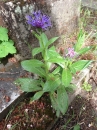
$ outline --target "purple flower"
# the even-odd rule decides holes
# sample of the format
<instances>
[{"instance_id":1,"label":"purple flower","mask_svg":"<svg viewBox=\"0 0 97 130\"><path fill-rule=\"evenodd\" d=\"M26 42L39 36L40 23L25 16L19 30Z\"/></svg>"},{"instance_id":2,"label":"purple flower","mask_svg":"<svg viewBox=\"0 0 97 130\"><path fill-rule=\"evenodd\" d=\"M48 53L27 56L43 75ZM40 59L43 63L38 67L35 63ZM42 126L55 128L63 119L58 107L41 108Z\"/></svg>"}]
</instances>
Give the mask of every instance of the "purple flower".
<instances>
[{"instance_id":1,"label":"purple flower","mask_svg":"<svg viewBox=\"0 0 97 130\"><path fill-rule=\"evenodd\" d=\"M50 16L49 18L48 16L41 13L41 11L36 11L31 15L27 15L26 17L28 25L29 24L33 26L34 27L40 28L44 30L47 30L48 27L52 27L51 26Z\"/></svg>"},{"instance_id":2,"label":"purple flower","mask_svg":"<svg viewBox=\"0 0 97 130\"><path fill-rule=\"evenodd\" d=\"M66 56L73 57L75 56L76 52L75 53L74 48L68 48L68 54L67 52Z\"/></svg>"}]
</instances>

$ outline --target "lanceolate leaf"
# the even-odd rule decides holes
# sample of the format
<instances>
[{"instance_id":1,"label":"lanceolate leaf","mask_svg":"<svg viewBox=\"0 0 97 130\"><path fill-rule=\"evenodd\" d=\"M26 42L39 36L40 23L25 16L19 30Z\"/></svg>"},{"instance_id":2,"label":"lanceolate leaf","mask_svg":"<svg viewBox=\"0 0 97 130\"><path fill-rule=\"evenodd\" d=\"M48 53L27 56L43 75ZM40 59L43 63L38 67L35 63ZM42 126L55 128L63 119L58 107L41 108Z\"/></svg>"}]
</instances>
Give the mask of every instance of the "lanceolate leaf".
<instances>
[{"instance_id":1,"label":"lanceolate leaf","mask_svg":"<svg viewBox=\"0 0 97 130\"><path fill-rule=\"evenodd\" d=\"M40 42L40 35L39 35L34 31L32 31L32 33Z\"/></svg>"},{"instance_id":2,"label":"lanceolate leaf","mask_svg":"<svg viewBox=\"0 0 97 130\"><path fill-rule=\"evenodd\" d=\"M48 41L48 39L45 33L42 33L41 36L44 47L45 47Z\"/></svg>"},{"instance_id":3,"label":"lanceolate leaf","mask_svg":"<svg viewBox=\"0 0 97 130\"><path fill-rule=\"evenodd\" d=\"M21 62L22 67L26 69L28 66L28 68L35 67L39 67L43 66L43 62L40 61L35 59L31 59L33 60L26 60Z\"/></svg>"},{"instance_id":4,"label":"lanceolate leaf","mask_svg":"<svg viewBox=\"0 0 97 130\"><path fill-rule=\"evenodd\" d=\"M51 93L50 94L50 98L53 109L56 111L56 116L59 117L60 115L60 110L58 106L57 100L57 96L55 92Z\"/></svg>"},{"instance_id":5,"label":"lanceolate leaf","mask_svg":"<svg viewBox=\"0 0 97 130\"><path fill-rule=\"evenodd\" d=\"M63 57L60 56L58 52L57 53L54 46L52 46L47 52L48 58L48 62L56 63L59 64L63 69L64 67L65 61Z\"/></svg>"},{"instance_id":6,"label":"lanceolate leaf","mask_svg":"<svg viewBox=\"0 0 97 130\"><path fill-rule=\"evenodd\" d=\"M68 87L69 86L72 79L72 75L69 69L63 69L62 76L62 84L66 87Z\"/></svg>"},{"instance_id":7,"label":"lanceolate leaf","mask_svg":"<svg viewBox=\"0 0 97 130\"><path fill-rule=\"evenodd\" d=\"M55 37L51 39L50 39L46 45L46 47L47 47L51 44L55 42L59 37Z\"/></svg>"},{"instance_id":8,"label":"lanceolate leaf","mask_svg":"<svg viewBox=\"0 0 97 130\"><path fill-rule=\"evenodd\" d=\"M58 67L51 73L56 74L58 74L61 68L59 67Z\"/></svg>"},{"instance_id":9,"label":"lanceolate leaf","mask_svg":"<svg viewBox=\"0 0 97 130\"><path fill-rule=\"evenodd\" d=\"M54 63L60 64L61 63L65 64L65 60L63 58L57 57L55 58L51 58L47 61Z\"/></svg>"},{"instance_id":10,"label":"lanceolate leaf","mask_svg":"<svg viewBox=\"0 0 97 130\"><path fill-rule=\"evenodd\" d=\"M40 92L36 92L35 95L30 99L33 100L37 100L45 93L42 91L38 91Z\"/></svg>"},{"instance_id":11,"label":"lanceolate leaf","mask_svg":"<svg viewBox=\"0 0 97 130\"><path fill-rule=\"evenodd\" d=\"M33 73L37 74L42 77L45 77L46 75L44 69L41 68L41 67L43 64L41 61L33 59L34 60L26 60L21 62L21 64L24 70L26 70Z\"/></svg>"},{"instance_id":12,"label":"lanceolate leaf","mask_svg":"<svg viewBox=\"0 0 97 130\"><path fill-rule=\"evenodd\" d=\"M32 51L32 55L34 56L39 53L43 51L43 48L37 47L38 48L34 48Z\"/></svg>"},{"instance_id":13,"label":"lanceolate leaf","mask_svg":"<svg viewBox=\"0 0 97 130\"><path fill-rule=\"evenodd\" d=\"M41 87L39 87L40 85L40 81L38 80L27 78L20 78L18 79L14 82L17 86L18 84L24 92L32 92L41 90Z\"/></svg>"},{"instance_id":14,"label":"lanceolate leaf","mask_svg":"<svg viewBox=\"0 0 97 130\"><path fill-rule=\"evenodd\" d=\"M57 100L58 106L60 110L63 115L65 114L68 108L68 96L64 86L60 86L57 90Z\"/></svg>"},{"instance_id":15,"label":"lanceolate leaf","mask_svg":"<svg viewBox=\"0 0 97 130\"><path fill-rule=\"evenodd\" d=\"M83 49L79 50L78 54L80 54L80 55L85 53L91 49L93 47L84 47L86 48L81 48Z\"/></svg>"},{"instance_id":16,"label":"lanceolate leaf","mask_svg":"<svg viewBox=\"0 0 97 130\"><path fill-rule=\"evenodd\" d=\"M86 60L81 60L79 61L78 61L72 64L70 67L71 70L75 70L76 72L81 70L87 67L92 61Z\"/></svg>"},{"instance_id":17,"label":"lanceolate leaf","mask_svg":"<svg viewBox=\"0 0 97 130\"><path fill-rule=\"evenodd\" d=\"M49 48L48 53L49 58L56 58L57 57L62 58L56 50L54 46L50 47L52 48Z\"/></svg>"},{"instance_id":18,"label":"lanceolate leaf","mask_svg":"<svg viewBox=\"0 0 97 130\"><path fill-rule=\"evenodd\" d=\"M48 92L52 92L56 90L57 88L61 83L61 81L59 77L57 76L54 77L46 81L46 83L44 85L43 91Z\"/></svg>"},{"instance_id":19,"label":"lanceolate leaf","mask_svg":"<svg viewBox=\"0 0 97 130\"><path fill-rule=\"evenodd\" d=\"M78 36L77 43L75 45L75 51L78 52L79 52L79 51L82 47L84 43L85 39L85 31L84 33L82 29L81 29Z\"/></svg>"}]
</instances>

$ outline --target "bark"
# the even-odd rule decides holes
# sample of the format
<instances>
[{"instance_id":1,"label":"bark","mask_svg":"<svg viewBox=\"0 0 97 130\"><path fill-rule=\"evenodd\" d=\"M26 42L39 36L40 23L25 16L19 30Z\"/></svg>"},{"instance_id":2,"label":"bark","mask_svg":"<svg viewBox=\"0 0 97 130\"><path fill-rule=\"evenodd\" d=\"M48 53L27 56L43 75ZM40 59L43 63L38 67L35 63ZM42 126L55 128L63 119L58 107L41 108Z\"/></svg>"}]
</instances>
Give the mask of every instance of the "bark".
<instances>
[{"instance_id":1,"label":"bark","mask_svg":"<svg viewBox=\"0 0 97 130\"><path fill-rule=\"evenodd\" d=\"M30 14L33 11L37 9L38 10L43 10L41 11L47 14L51 17L53 27L48 31L46 32L49 38L55 36L66 35L70 34L76 30L78 23L79 14L80 14L79 10L80 6L80 0L41 0L26 0L25 2L22 0L18 0L14 1L14 0L9 2L1 4L0 6L1 10L1 14L6 25L10 32L9 34L11 38L15 41L15 44L19 52L22 56L26 58L30 56L30 50L28 49L28 45L25 43L30 43L33 49L33 47L38 46L38 43L33 36L32 37L31 30L32 28L26 23L26 19L25 18L26 14Z\"/></svg>"}]
</instances>

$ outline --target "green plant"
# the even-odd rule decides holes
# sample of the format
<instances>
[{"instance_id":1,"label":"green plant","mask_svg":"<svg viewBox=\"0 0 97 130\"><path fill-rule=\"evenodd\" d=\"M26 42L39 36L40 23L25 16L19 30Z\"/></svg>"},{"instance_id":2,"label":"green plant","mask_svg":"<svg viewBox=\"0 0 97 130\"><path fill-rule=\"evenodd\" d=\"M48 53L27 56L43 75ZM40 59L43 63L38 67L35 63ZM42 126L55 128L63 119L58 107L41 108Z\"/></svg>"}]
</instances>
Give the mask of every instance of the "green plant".
<instances>
[{"instance_id":1,"label":"green plant","mask_svg":"<svg viewBox=\"0 0 97 130\"><path fill-rule=\"evenodd\" d=\"M83 89L87 91L87 92L92 91L92 86L88 83L84 82L82 86Z\"/></svg>"},{"instance_id":2,"label":"green plant","mask_svg":"<svg viewBox=\"0 0 97 130\"><path fill-rule=\"evenodd\" d=\"M65 126L64 124L61 128L62 130L66 130L67 126L71 121L72 123L72 119L73 120L75 115L73 111L72 117L71 115L71 119L70 117L67 122L66 121ZM71 128L69 129L71 130L73 127L73 130L80 130L80 125L78 123Z\"/></svg>"},{"instance_id":3,"label":"green plant","mask_svg":"<svg viewBox=\"0 0 97 130\"><path fill-rule=\"evenodd\" d=\"M88 18L90 18L91 11L87 8L85 10L83 6L80 11L80 15L81 15L79 24L80 28L82 28L86 27L86 26L88 22Z\"/></svg>"},{"instance_id":4,"label":"green plant","mask_svg":"<svg viewBox=\"0 0 97 130\"><path fill-rule=\"evenodd\" d=\"M73 114L71 117L72 118L69 118L67 122L66 121L65 126L64 124L61 128L65 130L66 130L67 125L69 124L74 117L74 111Z\"/></svg>"},{"instance_id":5,"label":"green plant","mask_svg":"<svg viewBox=\"0 0 97 130\"><path fill-rule=\"evenodd\" d=\"M0 27L0 58L6 57L9 53L12 54L16 53L16 48L14 46L14 42L13 41L9 39L8 34L8 30L6 28L2 27Z\"/></svg>"},{"instance_id":6,"label":"green plant","mask_svg":"<svg viewBox=\"0 0 97 130\"><path fill-rule=\"evenodd\" d=\"M88 47L82 48L82 43L80 45L80 40L82 41L79 35L82 35L83 35L81 29L80 33L78 36L79 39L74 48L69 48L66 50L66 54L63 56L60 55L56 50L55 46L51 45L59 38L57 37L51 38L49 41L46 35L40 28L40 27L43 29L49 25L51 25L46 23L49 21L43 21L44 20L47 20L49 19L44 15L46 17L46 19L43 17L43 19L42 21L36 21L38 20L34 18L34 20L31 16L27 16L28 20L28 23L38 28L37 30L32 32L35 37L39 40L39 47L33 49L32 52L32 59L23 61L21 63L21 67L22 65L23 69L32 73L37 74L38 77L36 79L28 78L20 78L15 81L16 84L21 86L21 88L23 91L30 92L35 92L34 96L30 99L33 100L38 100L44 93L48 93L51 100L52 107L55 109L57 117L58 116L60 116L60 114L65 114L66 110L67 112L68 104L68 97L67 90L73 85L71 84L72 78L75 74L76 76L76 72L78 72L87 67L91 62L92 61L86 60L78 60L77 62L77 57L91 49L91 47ZM42 56L42 60L34 59L34 58L37 54L41 54ZM42 17L41 13L39 12L35 12L34 15L34 17ZM52 65L54 65L54 68L52 68ZM43 22L45 22L44 23L43 25L42 22ZM45 23L46 24L48 25L46 25L44 26Z\"/></svg>"},{"instance_id":7,"label":"green plant","mask_svg":"<svg viewBox=\"0 0 97 130\"><path fill-rule=\"evenodd\" d=\"M73 130L80 130L80 125L78 124L74 126Z\"/></svg>"}]
</instances>

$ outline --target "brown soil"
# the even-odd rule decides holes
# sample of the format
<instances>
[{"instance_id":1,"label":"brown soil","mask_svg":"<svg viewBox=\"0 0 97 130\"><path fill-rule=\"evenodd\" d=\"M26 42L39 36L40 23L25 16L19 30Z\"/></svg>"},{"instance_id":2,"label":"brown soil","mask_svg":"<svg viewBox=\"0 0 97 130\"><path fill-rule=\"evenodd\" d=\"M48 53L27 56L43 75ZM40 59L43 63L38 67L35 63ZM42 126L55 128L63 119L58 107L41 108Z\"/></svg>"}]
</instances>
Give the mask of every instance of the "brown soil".
<instances>
[{"instance_id":1,"label":"brown soil","mask_svg":"<svg viewBox=\"0 0 97 130\"><path fill-rule=\"evenodd\" d=\"M31 102L29 97L25 99L17 105L17 107L12 106L14 107L9 111L9 113L6 117L6 118L1 121L0 124L0 130L9 130L8 127L9 126L11 125L12 130L46 130L47 128L50 124L55 118L55 113L53 113L49 100L48 96L47 95L43 97L38 101Z\"/></svg>"},{"instance_id":2,"label":"brown soil","mask_svg":"<svg viewBox=\"0 0 97 130\"><path fill-rule=\"evenodd\" d=\"M85 100L87 99L80 97L82 96L77 96L70 106L67 112L62 118L58 119L57 123L55 125L51 130L73 130L74 126L77 124L79 124L80 128L80 130L97 130L97 117L96 117L94 109L89 100Z\"/></svg>"},{"instance_id":3,"label":"brown soil","mask_svg":"<svg viewBox=\"0 0 97 130\"><path fill-rule=\"evenodd\" d=\"M88 99L88 100L78 95L75 99L71 104L66 114L60 118L59 118L55 124L54 120L56 119L55 114L52 109L50 105L50 102L48 97L47 95L43 97L38 101L30 102L30 98L29 97L20 102L16 108L13 107L10 111L6 118L1 121L0 124L0 130L9 130L8 127L10 124L12 128L12 130L47 130L47 129L53 121L52 127L48 130L73 130L73 127L77 124L81 125L80 126L80 130L97 130L97 113L95 110L95 106L91 103L91 99ZM84 91L86 94L90 94L88 93Z\"/></svg>"}]
</instances>

